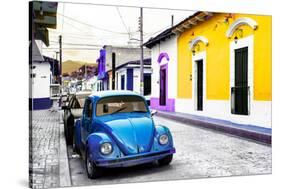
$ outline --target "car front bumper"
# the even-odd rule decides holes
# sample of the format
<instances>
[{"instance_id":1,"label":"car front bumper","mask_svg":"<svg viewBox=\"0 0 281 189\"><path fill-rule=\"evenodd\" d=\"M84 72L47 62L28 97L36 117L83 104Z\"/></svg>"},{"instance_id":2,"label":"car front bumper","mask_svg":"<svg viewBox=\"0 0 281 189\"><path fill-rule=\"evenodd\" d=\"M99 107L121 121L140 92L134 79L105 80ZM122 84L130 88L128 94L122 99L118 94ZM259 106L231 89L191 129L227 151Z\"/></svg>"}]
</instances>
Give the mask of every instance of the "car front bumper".
<instances>
[{"instance_id":1,"label":"car front bumper","mask_svg":"<svg viewBox=\"0 0 281 189\"><path fill-rule=\"evenodd\" d=\"M171 149L163 151L157 152L152 152L134 155L122 157L114 159L100 159L95 161L96 165L96 166L103 167L127 167L142 164L152 162L160 159L163 158L168 155L175 153L175 148L171 148Z\"/></svg>"}]
</instances>

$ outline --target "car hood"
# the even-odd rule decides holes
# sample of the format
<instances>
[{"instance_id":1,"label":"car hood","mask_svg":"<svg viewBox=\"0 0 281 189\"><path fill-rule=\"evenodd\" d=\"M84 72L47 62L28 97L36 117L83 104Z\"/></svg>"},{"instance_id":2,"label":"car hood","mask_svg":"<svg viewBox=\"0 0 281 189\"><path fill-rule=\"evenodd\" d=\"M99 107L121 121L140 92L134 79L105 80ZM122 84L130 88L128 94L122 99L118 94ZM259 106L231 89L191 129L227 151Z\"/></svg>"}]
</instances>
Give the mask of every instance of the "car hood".
<instances>
[{"instance_id":1,"label":"car hood","mask_svg":"<svg viewBox=\"0 0 281 189\"><path fill-rule=\"evenodd\" d=\"M101 121L106 125L111 135L115 140L117 144L120 149L125 155L129 155L141 153L149 152L152 146L154 138L155 133L155 129L153 121L151 118L146 116L126 114L127 115L114 115L104 116Z\"/></svg>"}]
</instances>

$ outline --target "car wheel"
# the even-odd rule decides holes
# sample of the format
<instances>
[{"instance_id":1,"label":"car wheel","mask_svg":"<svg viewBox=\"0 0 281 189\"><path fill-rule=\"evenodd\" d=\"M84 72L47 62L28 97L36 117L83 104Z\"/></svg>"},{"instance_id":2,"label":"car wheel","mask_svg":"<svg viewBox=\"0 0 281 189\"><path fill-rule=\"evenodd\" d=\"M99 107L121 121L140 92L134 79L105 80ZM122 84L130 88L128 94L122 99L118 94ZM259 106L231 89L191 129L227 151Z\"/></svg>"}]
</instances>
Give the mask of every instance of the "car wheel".
<instances>
[{"instance_id":1,"label":"car wheel","mask_svg":"<svg viewBox=\"0 0 281 189\"><path fill-rule=\"evenodd\" d=\"M101 168L97 167L94 162L91 161L89 157L89 153L88 151L86 152L85 165L88 178L93 179L99 178L102 174L102 172Z\"/></svg>"},{"instance_id":2,"label":"car wheel","mask_svg":"<svg viewBox=\"0 0 281 189\"><path fill-rule=\"evenodd\" d=\"M66 133L65 131L66 135L66 141L67 145L72 145L73 139L72 140L73 134L73 132L74 120L72 116L67 120L66 129Z\"/></svg>"},{"instance_id":3,"label":"car wheel","mask_svg":"<svg viewBox=\"0 0 281 189\"><path fill-rule=\"evenodd\" d=\"M163 158L159 160L158 159L158 163L161 167L162 166L170 164L173 158L173 154L169 154L171 155L166 156Z\"/></svg>"}]
</instances>

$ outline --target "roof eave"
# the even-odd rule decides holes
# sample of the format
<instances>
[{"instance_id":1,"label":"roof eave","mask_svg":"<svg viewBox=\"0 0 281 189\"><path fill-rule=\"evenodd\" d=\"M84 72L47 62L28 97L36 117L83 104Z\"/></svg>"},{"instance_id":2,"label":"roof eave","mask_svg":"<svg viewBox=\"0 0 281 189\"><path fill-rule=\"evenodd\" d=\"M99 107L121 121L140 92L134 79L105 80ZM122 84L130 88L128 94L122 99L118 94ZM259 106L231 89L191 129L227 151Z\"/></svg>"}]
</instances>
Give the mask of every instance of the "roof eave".
<instances>
[{"instance_id":1,"label":"roof eave","mask_svg":"<svg viewBox=\"0 0 281 189\"><path fill-rule=\"evenodd\" d=\"M197 12L180 23L173 28L172 31L175 34L179 34L183 33L186 29L189 29L197 25L201 22L202 22L206 21L209 17L213 16L213 13L209 12L204 12L200 11L198 12Z\"/></svg>"}]
</instances>

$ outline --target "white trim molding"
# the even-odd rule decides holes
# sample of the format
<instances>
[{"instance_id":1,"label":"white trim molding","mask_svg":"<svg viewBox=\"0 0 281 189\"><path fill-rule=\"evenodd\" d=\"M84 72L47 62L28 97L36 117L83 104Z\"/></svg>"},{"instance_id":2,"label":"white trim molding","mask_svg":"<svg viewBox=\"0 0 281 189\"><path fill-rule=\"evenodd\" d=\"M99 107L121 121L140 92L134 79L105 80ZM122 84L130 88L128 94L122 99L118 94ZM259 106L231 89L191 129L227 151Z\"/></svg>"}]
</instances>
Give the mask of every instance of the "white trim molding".
<instances>
[{"instance_id":1,"label":"white trim molding","mask_svg":"<svg viewBox=\"0 0 281 189\"><path fill-rule=\"evenodd\" d=\"M202 51L204 52L196 53L196 54L192 56L192 91L192 100L194 104L193 107L194 107L194 111L199 112L204 112L204 104L206 101L206 83L207 85L206 78L206 51ZM201 111L197 111L197 76L197 68L196 64L198 60L202 60L203 62L203 110Z\"/></svg>"},{"instance_id":2,"label":"white trim molding","mask_svg":"<svg viewBox=\"0 0 281 189\"><path fill-rule=\"evenodd\" d=\"M189 46L191 51L194 46L195 45L199 42L202 41L207 47L209 43L207 38L203 36L199 36L195 38L191 41L190 42Z\"/></svg>"},{"instance_id":3,"label":"white trim molding","mask_svg":"<svg viewBox=\"0 0 281 189\"><path fill-rule=\"evenodd\" d=\"M240 18L233 22L229 27L226 33L226 35L229 39L232 36L236 29L237 28L242 25L248 25L254 30L256 30L258 26L257 22L254 20L250 18L244 17L245 18Z\"/></svg>"}]
</instances>

